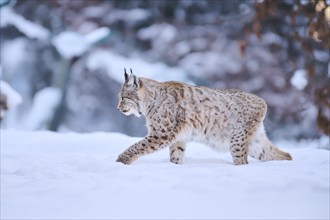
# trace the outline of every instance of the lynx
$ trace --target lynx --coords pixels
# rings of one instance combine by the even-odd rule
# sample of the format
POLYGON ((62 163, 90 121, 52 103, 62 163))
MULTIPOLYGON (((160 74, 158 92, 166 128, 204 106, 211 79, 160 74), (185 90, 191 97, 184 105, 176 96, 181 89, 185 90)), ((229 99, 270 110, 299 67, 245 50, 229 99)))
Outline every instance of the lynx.
POLYGON ((124 75, 125 81, 119 94, 119 99, 118 110, 127 115, 133 114, 138 117, 144 115, 146 119, 146 124, 148 131, 147 136, 140 141, 134 144, 118 156, 117 162, 125 164, 130 164, 142 156, 159 150, 169 146, 170 162, 181 165, 183 161, 186 143, 190 141, 197 141, 205 144, 218 151, 230 151, 233 161, 235 165, 248 164, 248 155, 261 161, 278 160, 292 160, 290 154, 282 151, 276 147, 270 142, 265 133, 263 123, 266 114, 267 106, 264 100, 255 95, 238 90, 233 89, 223 90, 219 90, 196 86, 192 86, 173 81, 165 82, 158 82, 154 80, 135 76, 132 72, 128 75, 125 68, 124 75))

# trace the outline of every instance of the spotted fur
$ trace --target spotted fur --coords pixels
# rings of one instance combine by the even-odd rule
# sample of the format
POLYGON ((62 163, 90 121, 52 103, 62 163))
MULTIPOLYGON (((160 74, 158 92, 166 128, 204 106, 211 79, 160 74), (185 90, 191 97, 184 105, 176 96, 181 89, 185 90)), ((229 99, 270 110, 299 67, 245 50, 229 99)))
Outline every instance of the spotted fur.
POLYGON ((118 109, 123 113, 127 115, 133 114, 138 116, 145 115, 148 133, 145 138, 131 146, 121 154, 118 157, 117 161, 126 164, 130 164, 141 156, 157 151, 165 147, 169 147, 170 153, 170 161, 177 164, 183 163, 186 142, 193 141, 201 142, 217 150, 229 150, 232 156, 234 164, 239 165, 248 163, 248 155, 253 157, 262 161, 275 160, 292 160, 290 154, 281 151, 270 142, 265 133, 263 126, 263 122, 267 110, 267 106, 264 100, 255 95, 238 90, 231 89, 227 90, 217 90, 204 87, 192 86, 177 82, 172 81, 168 82, 158 82, 154 80, 135 76, 131 73, 129 76, 125 71, 125 81, 119 94, 119 100, 118 109))

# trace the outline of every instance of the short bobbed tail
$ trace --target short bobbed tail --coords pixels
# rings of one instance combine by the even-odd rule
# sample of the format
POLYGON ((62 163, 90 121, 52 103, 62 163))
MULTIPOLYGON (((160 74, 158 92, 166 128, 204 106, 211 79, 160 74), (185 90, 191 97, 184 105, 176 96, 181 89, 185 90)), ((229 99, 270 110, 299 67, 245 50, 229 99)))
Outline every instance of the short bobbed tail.
POLYGON ((292 156, 288 153, 281 150, 272 144, 268 138, 267 137, 263 127, 262 127, 257 130, 257 131, 251 142, 251 144, 249 148, 249 155, 254 158, 262 161, 277 160, 292 160, 292 156))

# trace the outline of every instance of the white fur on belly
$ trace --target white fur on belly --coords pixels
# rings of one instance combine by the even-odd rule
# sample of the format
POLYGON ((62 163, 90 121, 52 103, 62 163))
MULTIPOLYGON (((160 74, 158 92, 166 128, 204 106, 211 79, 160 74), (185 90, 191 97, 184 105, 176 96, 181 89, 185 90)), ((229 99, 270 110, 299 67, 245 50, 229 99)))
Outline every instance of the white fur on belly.
POLYGON ((194 130, 187 130, 183 131, 179 134, 177 139, 184 142, 196 142, 204 144, 208 146, 217 151, 226 152, 224 151, 229 151, 230 147, 230 138, 223 136, 209 137, 209 136, 194 130))

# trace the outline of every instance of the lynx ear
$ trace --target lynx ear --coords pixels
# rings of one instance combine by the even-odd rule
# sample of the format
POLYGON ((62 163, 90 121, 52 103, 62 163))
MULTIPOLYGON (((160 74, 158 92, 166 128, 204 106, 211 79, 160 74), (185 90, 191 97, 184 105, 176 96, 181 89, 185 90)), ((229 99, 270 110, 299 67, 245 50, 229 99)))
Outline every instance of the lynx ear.
POLYGON ((140 81, 137 76, 133 75, 134 79, 133 83, 134 81, 134 86, 137 88, 141 87, 140 86, 140 81))
POLYGON ((134 75, 131 68, 130 69, 131 75, 133 78, 133 85, 137 88, 141 87, 140 86, 139 80, 138 77, 134 75))
POLYGON ((124 68, 124 71, 125 83, 127 83, 129 79, 129 77, 126 71, 126 68, 124 68))

